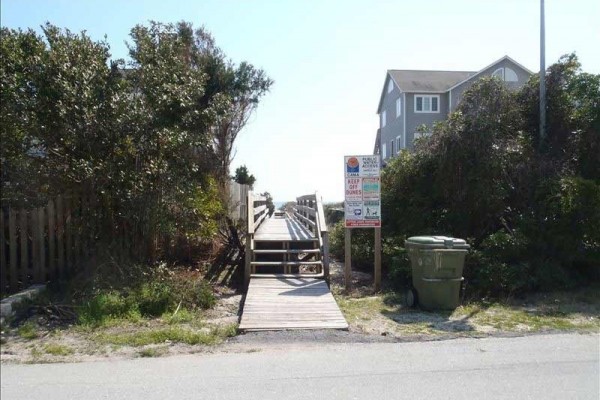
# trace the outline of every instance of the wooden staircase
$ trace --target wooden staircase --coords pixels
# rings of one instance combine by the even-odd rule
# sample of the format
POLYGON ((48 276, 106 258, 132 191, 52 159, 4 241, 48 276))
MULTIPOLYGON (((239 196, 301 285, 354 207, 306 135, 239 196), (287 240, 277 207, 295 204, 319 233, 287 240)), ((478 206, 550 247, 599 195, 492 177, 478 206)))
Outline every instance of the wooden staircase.
MULTIPOLYGON (((259 275, 277 275, 283 277, 324 277, 323 268, 323 257, 318 239, 313 237, 308 237, 300 239, 292 238, 281 238, 257 234, 254 239, 254 247, 252 252, 251 269, 251 277, 259 275)), ((289 222, 291 219, 287 216, 280 217, 276 216, 267 222, 267 224, 277 224, 279 219, 289 222)))
POLYGON ((248 290, 245 297, 239 329, 245 331, 301 329, 347 329, 348 325, 328 287, 327 280, 329 273, 328 250, 328 234, 320 196, 316 194, 299 197, 293 212, 279 212, 270 218, 264 218, 263 199, 248 192, 248 230, 246 238, 246 257, 245 274, 248 290))
POLYGON ((256 209, 257 215, 253 217, 249 215, 248 233, 246 241, 246 283, 252 277, 283 277, 296 278, 301 277, 328 278, 328 235, 321 201, 317 194, 305 196, 298 198, 296 207, 292 213, 284 212, 277 212, 270 218, 261 218, 262 211, 260 202, 261 198, 251 198, 252 194, 250 191, 248 205, 249 213, 252 208, 256 209), (250 222, 255 219, 255 223, 250 222))

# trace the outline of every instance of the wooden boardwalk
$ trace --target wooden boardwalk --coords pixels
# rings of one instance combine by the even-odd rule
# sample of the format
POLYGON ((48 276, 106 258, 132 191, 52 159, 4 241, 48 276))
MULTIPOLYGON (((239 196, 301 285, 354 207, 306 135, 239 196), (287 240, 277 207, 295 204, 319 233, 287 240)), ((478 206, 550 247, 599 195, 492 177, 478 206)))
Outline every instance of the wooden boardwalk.
POLYGON ((257 241, 298 241, 315 240, 315 236, 295 219, 287 217, 280 218, 269 218, 264 221, 255 233, 254 239, 257 241))
POLYGON ((299 329, 347 329, 348 325, 333 297, 324 279, 308 278, 266 278, 253 277, 250 282, 244 305, 241 321, 239 328, 246 331, 299 329))
POLYGON ((262 196, 256 197, 249 191, 247 208, 248 212, 248 229, 246 240, 245 281, 248 285, 239 328, 246 331, 266 330, 315 329, 347 329, 348 325, 329 290, 326 279, 329 273, 328 244, 328 232, 320 196, 316 194, 299 197, 293 210, 276 212, 271 218, 266 215, 266 199, 262 196))

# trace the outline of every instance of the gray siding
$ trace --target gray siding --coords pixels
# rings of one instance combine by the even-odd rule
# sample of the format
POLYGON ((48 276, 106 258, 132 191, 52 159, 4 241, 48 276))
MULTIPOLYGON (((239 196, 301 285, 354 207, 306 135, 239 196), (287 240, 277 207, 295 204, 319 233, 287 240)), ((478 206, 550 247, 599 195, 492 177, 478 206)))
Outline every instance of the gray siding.
MULTIPOLYGON (((395 141, 397 136, 400 136, 404 134, 403 130, 404 124, 403 114, 399 116, 396 115, 396 100, 401 97, 404 97, 402 93, 394 83, 394 89, 389 94, 387 91, 388 83, 390 78, 388 73, 384 87, 385 94, 382 103, 381 112, 386 111, 387 115, 387 122, 385 127, 381 127, 381 133, 380 154, 383 154, 382 150, 384 142, 386 145, 386 159, 390 158, 390 143, 393 139, 395 141)), ((396 143, 394 143, 394 156, 397 152, 396 143)), ((379 116, 381 125, 381 113, 379 116)), ((404 106, 403 106, 402 114, 404 112, 404 106)))
POLYGON ((517 74, 518 82, 505 82, 509 87, 516 88, 520 87, 528 81, 530 74, 525 70, 508 59, 504 59, 488 68, 472 78, 451 90, 451 111, 455 110, 461 99, 465 91, 472 86, 474 82, 483 77, 491 76, 494 71, 499 68, 506 67, 511 68, 517 74))
POLYGON ((408 149, 412 150, 413 148, 414 133, 420 125, 424 124, 431 128, 434 122, 445 120, 448 114, 448 93, 406 93, 406 112, 407 116, 406 123, 407 138, 406 143, 408 149), (415 95, 440 95, 439 113, 415 113, 414 111, 415 95))

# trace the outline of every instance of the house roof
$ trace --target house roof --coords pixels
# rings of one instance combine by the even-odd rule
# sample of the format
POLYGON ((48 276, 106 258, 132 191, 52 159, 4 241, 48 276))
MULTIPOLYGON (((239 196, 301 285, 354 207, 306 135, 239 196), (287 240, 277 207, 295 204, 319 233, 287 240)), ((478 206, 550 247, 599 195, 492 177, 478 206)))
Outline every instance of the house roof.
POLYGON ((416 70, 389 70, 388 72, 398 87, 404 92, 445 92, 452 86, 458 82, 462 81, 476 74, 476 71, 438 71, 416 70))
POLYGON ((402 92, 439 93, 444 93, 473 78, 480 74, 492 66, 499 63, 504 60, 508 60, 531 75, 531 71, 508 56, 507 55, 478 71, 443 71, 421 70, 388 70, 380 98, 377 113, 380 112, 384 96, 386 92, 386 85, 389 77, 393 80, 396 85, 402 92))

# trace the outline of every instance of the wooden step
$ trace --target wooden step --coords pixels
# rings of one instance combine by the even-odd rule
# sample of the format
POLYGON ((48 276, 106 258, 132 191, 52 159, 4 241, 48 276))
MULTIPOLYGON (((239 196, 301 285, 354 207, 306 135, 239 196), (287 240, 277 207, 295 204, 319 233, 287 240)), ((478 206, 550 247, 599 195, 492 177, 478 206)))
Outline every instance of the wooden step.
POLYGON ((252 261, 250 265, 257 266, 297 266, 318 265, 322 265, 322 261, 308 261, 304 262, 300 261, 252 261))
POLYGON ((277 236, 273 235, 269 236, 264 235, 262 236, 255 236, 254 239, 255 242, 263 242, 267 243, 278 242, 289 242, 293 243, 298 242, 318 242, 319 238, 291 238, 283 236, 277 236))
POLYGON ((312 278, 323 278, 325 274, 321 273, 315 273, 293 274, 251 274, 250 278, 272 279, 276 279, 281 278, 290 279, 297 278, 295 279, 312 278))
POLYGON ((292 254, 313 253, 319 253, 321 249, 265 249, 257 249, 259 250, 254 250, 252 251, 256 254, 292 254))

